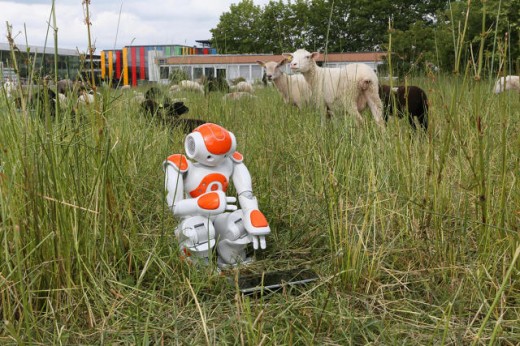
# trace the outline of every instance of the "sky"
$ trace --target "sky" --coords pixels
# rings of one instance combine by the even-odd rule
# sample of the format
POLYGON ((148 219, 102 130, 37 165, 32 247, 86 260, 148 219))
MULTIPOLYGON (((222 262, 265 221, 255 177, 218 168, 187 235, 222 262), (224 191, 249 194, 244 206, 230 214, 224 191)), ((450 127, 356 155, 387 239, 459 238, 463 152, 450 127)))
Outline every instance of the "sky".
MULTIPOLYGON (((217 27, 221 13, 228 12, 231 4, 239 3, 239 0, 91 0, 89 8, 91 27, 91 38, 97 52, 109 49, 119 49, 128 45, 178 44, 192 46, 196 45, 196 40, 206 40, 211 39, 210 29, 217 27)), ((0 0, 0 43, 7 43, 7 22, 12 28, 12 33, 16 44, 21 45, 44 46, 47 34, 47 47, 53 47, 54 31, 48 24, 53 22, 51 14, 52 0, 36 0, 8 1, 0 0)), ((85 21, 85 7, 82 0, 55 0, 58 43, 59 48, 77 49, 81 52, 86 52, 88 47, 88 36, 85 21)), ((255 5, 265 6, 270 0, 254 0, 255 5)))

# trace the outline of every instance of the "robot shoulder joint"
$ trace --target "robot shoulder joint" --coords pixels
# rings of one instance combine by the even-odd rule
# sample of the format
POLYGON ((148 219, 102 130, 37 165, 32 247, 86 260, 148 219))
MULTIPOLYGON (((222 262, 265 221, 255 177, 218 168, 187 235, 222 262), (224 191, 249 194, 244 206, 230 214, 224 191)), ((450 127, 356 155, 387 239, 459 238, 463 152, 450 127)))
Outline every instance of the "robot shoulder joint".
POLYGON ((236 151, 232 154, 231 158, 233 162, 238 163, 242 163, 243 161, 243 155, 237 151, 236 151))
POLYGON ((167 160, 163 163, 165 168, 168 164, 172 166, 177 170, 182 173, 184 173, 188 171, 190 165, 185 155, 179 154, 175 154, 168 156, 167 160))

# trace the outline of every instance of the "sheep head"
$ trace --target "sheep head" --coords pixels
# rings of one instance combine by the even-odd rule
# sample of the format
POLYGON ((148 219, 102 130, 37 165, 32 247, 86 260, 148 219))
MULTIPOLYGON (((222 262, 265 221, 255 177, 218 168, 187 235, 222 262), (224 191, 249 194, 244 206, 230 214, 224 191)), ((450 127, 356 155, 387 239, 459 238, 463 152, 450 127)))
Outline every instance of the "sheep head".
POLYGON ((287 58, 290 63, 291 70, 298 72, 305 73, 312 69, 316 66, 315 60, 319 55, 318 51, 311 53, 304 49, 299 49, 292 53, 284 53, 283 56, 287 58))
POLYGON ((283 60, 279 62, 269 61, 270 62, 257 61, 257 63, 265 69, 266 76, 268 80, 275 80, 281 76, 283 75, 283 71, 281 69, 283 66, 289 62, 287 58, 284 58, 283 60))

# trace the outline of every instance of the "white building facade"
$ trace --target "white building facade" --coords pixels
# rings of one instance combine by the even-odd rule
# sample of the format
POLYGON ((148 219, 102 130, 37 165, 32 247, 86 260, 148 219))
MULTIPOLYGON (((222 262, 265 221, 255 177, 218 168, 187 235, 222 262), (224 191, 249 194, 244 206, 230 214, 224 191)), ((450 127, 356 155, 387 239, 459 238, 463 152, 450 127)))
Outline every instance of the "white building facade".
MULTIPOLYGON (((263 69, 256 61, 282 61, 283 55, 261 54, 246 54, 242 55, 208 55, 204 56, 198 55, 159 57, 155 58, 154 74, 150 73, 150 81, 154 77, 153 81, 164 83, 168 83, 171 77, 177 71, 182 71, 191 80, 196 80, 203 76, 208 77, 222 77, 230 81, 241 77, 251 83, 254 83, 261 80, 263 76, 263 69)), ((364 63, 370 66, 377 72, 377 66, 383 63, 385 53, 373 52, 367 53, 332 53, 325 55, 321 54, 317 60, 320 65, 328 67, 339 67, 354 63, 364 63)), ((286 72, 290 74, 290 70, 287 65, 286 72)))

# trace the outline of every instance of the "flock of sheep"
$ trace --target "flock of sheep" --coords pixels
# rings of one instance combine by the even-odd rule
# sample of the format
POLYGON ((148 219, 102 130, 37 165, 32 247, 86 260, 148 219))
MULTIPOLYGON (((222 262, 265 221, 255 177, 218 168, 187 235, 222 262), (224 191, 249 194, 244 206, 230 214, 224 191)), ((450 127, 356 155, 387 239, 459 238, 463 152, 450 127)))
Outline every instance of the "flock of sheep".
POLYGON ((324 106, 326 110, 325 114, 329 119, 339 110, 344 110, 355 117, 358 123, 363 123, 363 118, 360 113, 368 106, 377 124, 382 127, 396 105, 398 114, 408 113, 411 126, 415 129, 415 125, 413 117, 417 117, 422 127, 427 130, 427 118, 428 102, 426 94, 423 90, 415 86, 399 87, 392 90, 389 86, 379 85, 378 77, 368 65, 360 63, 350 64, 343 68, 331 68, 321 67, 316 64, 317 52, 310 53, 302 48, 292 53, 284 54, 284 59, 279 62, 271 61, 267 62, 257 61, 258 64, 264 68, 268 80, 272 81, 286 103, 290 103, 299 108, 310 105, 324 106), (285 64, 290 64, 291 71, 300 73, 289 75, 284 72, 285 64), (395 104, 391 96, 395 94, 395 104))
MULTIPOLYGON (((392 88, 387 85, 380 85, 376 74, 368 65, 360 63, 350 64, 343 68, 333 68, 321 67, 316 64, 317 52, 311 53, 303 49, 299 49, 292 53, 286 53, 283 60, 279 62, 271 61, 267 62, 257 61, 265 70, 268 80, 272 81, 286 103, 292 104, 299 108, 307 104, 326 108, 325 116, 331 118, 336 110, 342 109, 357 119, 358 123, 362 123, 363 119, 360 113, 368 106, 377 124, 382 127, 390 114, 394 114, 394 109, 400 117, 406 114, 412 129, 416 129, 414 117, 425 131, 428 127, 428 100, 426 92, 417 86, 400 86, 392 88), (287 75, 284 71, 285 64, 290 64, 291 70, 300 74, 287 75)), ((499 79, 495 84, 494 92, 499 93, 505 90, 520 90, 519 76, 506 76, 499 79)))
MULTIPOLYGON (((398 86, 393 88, 380 84, 377 76, 373 69, 362 63, 350 64, 341 68, 319 67, 316 61, 320 53, 311 53, 303 49, 299 49, 292 53, 284 53, 282 61, 256 61, 263 67, 267 80, 272 83, 287 104, 291 104, 299 108, 306 107, 316 107, 323 111, 322 124, 336 113, 345 112, 354 117, 359 124, 364 122, 361 112, 368 107, 377 125, 384 128, 389 115, 396 114, 401 117, 407 115, 411 128, 416 129, 415 117, 423 130, 428 129, 428 98, 426 92, 417 86, 398 86), (287 74, 283 71, 288 63, 293 74, 287 74)), ((189 110, 182 101, 171 102, 167 99, 159 100, 157 97, 159 89, 153 86, 146 94, 135 92, 143 111, 174 126, 181 126, 188 132, 203 121, 195 119, 181 119, 180 116, 189 110)), ((77 97, 73 102, 73 109, 93 102, 95 96, 93 92, 86 89, 83 84, 69 80, 63 80, 58 82, 53 91, 50 87, 50 82, 44 81, 44 93, 36 92, 35 95, 43 95, 36 101, 46 105, 53 113, 58 98, 61 106, 71 105, 70 97, 77 97)), ((228 88, 227 92, 223 97, 223 101, 254 97, 252 84, 242 81, 228 88)), ((519 76, 510 75, 495 81, 494 93, 498 93, 508 90, 520 90, 519 76)), ((187 90, 203 94, 205 90, 203 85, 195 81, 184 80, 169 88, 169 94, 173 95, 182 90, 187 90)), ((3 87, 8 98, 15 94, 14 83, 7 79, 3 87)))
POLYGON ((95 98, 95 94, 93 90, 87 88, 83 82, 79 81, 73 81, 69 79, 64 79, 57 82, 56 85, 47 77, 42 80, 42 85, 31 85, 17 86, 14 82, 9 79, 4 83, 4 88, 8 99, 13 99, 16 106, 19 109, 23 108, 22 102, 27 107, 31 108, 42 114, 48 111, 51 116, 55 116, 56 105, 58 104, 60 109, 64 110, 70 108, 75 115, 79 108, 88 105, 93 104, 95 98))

